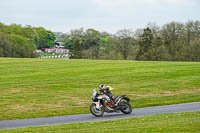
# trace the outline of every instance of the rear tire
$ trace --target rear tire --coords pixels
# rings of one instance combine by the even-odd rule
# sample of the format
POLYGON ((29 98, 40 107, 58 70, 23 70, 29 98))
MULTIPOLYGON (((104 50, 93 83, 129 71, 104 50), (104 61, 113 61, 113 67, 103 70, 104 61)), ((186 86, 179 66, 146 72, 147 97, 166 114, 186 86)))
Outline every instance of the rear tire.
POLYGON ((103 116, 104 112, 104 107, 102 107, 104 106, 100 107, 100 109, 97 109, 96 106, 95 102, 94 104, 93 102, 90 106, 90 111, 94 116, 99 117, 103 116))
POLYGON ((125 114, 130 114, 132 111, 132 106, 127 102, 122 102, 121 105, 122 105, 121 112, 125 114))

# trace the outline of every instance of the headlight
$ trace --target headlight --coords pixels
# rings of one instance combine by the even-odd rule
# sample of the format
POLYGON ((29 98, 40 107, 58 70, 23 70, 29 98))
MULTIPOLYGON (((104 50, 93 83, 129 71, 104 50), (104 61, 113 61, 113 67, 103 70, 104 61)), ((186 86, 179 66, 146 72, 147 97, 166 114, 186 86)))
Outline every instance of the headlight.
POLYGON ((97 90, 95 88, 92 93, 93 100, 94 98, 95 100, 96 93, 97 95, 97 90))

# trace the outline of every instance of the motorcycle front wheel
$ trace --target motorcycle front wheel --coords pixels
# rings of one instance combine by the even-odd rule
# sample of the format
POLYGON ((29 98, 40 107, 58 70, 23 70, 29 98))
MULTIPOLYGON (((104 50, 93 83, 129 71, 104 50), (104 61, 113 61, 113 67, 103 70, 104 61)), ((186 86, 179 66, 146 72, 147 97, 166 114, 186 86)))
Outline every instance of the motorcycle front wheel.
POLYGON ((96 109, 96 104, 94 103, 92 103, 90 107, 90 111, 94 116, 99 117, 103 116, 104 112, 104 110, 103 106, 98 109, 97 107, 96 109))
POLYGON ((122 102, 121 105, 122 105, 121 112, 125 114, 130 114, 132 111, 132 106, 127 102, 122 102))

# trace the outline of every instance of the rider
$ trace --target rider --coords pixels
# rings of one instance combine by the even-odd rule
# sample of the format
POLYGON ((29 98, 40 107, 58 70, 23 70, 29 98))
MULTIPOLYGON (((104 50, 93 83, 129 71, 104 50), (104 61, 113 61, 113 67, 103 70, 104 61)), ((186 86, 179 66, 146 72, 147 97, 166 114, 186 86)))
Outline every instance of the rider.
POLYGON ((114 95, 111 93, 112 92, 110 91, 115 89, 110 86, 106 86, 102 84, 100 86, 99 84, 99 88, 100 92, 101 92, 107 95, 110 99, 114 101, 114 95))

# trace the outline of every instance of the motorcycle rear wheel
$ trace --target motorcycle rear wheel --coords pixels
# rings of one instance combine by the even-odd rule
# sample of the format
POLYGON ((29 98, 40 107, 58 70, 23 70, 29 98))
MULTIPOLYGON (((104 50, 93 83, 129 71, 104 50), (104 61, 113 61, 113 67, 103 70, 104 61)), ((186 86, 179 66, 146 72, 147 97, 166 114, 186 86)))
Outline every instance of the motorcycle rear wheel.
POLYGON ((130 114, 132 111, 132 106, 127 102, 122 102, 121 105, 122 105, 121 112, 125 114, 130 114))
POLYGON ((96 108, 96 104, 94 103, 93 102, 90 106, 90 111, 94 116, 99 117, 103 116, 104 112, 104 107, 103 106, 98 109, 96 108))

